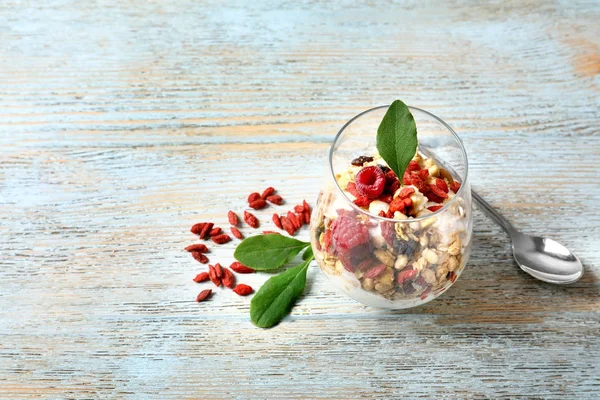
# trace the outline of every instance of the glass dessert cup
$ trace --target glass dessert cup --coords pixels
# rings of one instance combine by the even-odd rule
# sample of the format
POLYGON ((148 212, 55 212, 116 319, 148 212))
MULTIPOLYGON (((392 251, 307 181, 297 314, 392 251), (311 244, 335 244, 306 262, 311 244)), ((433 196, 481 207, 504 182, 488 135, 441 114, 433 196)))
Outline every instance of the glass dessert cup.
MULTIPOLYGON (((468 162, 466 153, 459 137, 445 122, 429 112, 409 106, 416 122, 419 146, 415 158, 429 173, 429 183, 434 182, 442 169, 445 177, 461 184, 456 192, 447 190, 447 198, 431 212, 427 207, 428 198, 416 192, 411 217, 395 213, 394 218, 383 217, 373 208, 360 207, 353 202, 355 198, 346 189, 347 182, 363 167, 351 165, 359 156, 377 156, 376 137, 378 127, 389 106, 381 106, 366 111, 351 119, 341 128, 330 149, 328 173, 311 220, 310 235, 312 248, 319 266, 332 283, 354 299, 366 305, 382 308, 400 309, 414 307, 431 301, 448 289, 462 273, 470 255, 472 228, 471 192, 468 177, 468 162), (420 200, 422 205, 415 212, 420 200)), ((382 163, 381 159, 375 158, 374 163, 382 163)))

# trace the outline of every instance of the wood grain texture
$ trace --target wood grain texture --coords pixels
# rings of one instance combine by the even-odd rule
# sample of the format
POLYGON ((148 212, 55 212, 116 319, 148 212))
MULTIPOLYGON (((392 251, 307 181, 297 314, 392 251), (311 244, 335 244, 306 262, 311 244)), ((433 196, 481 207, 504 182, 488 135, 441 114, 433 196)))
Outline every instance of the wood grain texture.
MULTIPOLYGON (((0 15, 0 398, 258 398, 471 398, 596 399, 600 397, 600 173, 600 5, 597 1, 399 2, 255 2, 149 1, 45 2, 3 1, 0 15), (344 121, 367 108, 397 99, 434 112, 454 127, 463 139, 470 157, 472 184, 524 232, 547 234, 575 251, 587 267, 583 280, 566 288, 538 283, 515 267, 506 235, 476 210, 473 251, 467 269, 448 294, 422 307, 405 311, 386 311, 361 306, 332 288, 316 266, 310 268, 306 294, 284 323, 270 330, 256 329, 248 319, 249 300, 219 289, 208 304, 194 303, 199 286, 190 280, 202 267, 181 250, 195 239, 187 230, 192 223, 210 219, 225 227, 227 209, 242 210, 246 194, 273 184, 292 205, 304 198, 315 201, 321 183, 329 143, 344 121)), ((211 260, 231 263, 235 242, 213 249, 211 260)), ((243 279, 258 288, 267 276, 254 274, 243 279)), ((265 222, 273 209, 257 213, 265 222)))

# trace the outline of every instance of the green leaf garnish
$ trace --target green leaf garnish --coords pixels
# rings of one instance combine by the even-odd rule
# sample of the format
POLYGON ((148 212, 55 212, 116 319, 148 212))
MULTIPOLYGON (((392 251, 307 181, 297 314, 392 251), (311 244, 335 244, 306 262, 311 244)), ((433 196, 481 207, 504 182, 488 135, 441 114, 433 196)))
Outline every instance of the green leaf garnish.
POLYGON ((416 153, 418 142, 416 124, 413 116, 407 106, 401 100, 395 100, 389 107, 378 128, 377 135, 377 148, 379 153, 389 166, 396 174, 399 179, 402 180, 406 168, 416 153))
POLYGON ((304 290, 306 283, 307 270, 309 265, 313 258, 311 257, 303 263, 267 280, 251 300, 250 311, 251 320, 257 326, 263 328, 268 328, 273 326, 280 322, 290 311, 293 306, 304 290))
POLYGON ((310 258, 314 258, 314 255, 312 247, 308 247, 304 253, 302 255, 302 259, 306 261, 307 260, 310 258))
POLYGON ((310 243, 301 241, 282 235, 269 234, 267 235, 260 235, 247 238, 238 245, 234 253, 234 257, 240 262, 245 265, 256 270, 269 270, 279 268, 291 260, 302 250, 310 245, 310 243))

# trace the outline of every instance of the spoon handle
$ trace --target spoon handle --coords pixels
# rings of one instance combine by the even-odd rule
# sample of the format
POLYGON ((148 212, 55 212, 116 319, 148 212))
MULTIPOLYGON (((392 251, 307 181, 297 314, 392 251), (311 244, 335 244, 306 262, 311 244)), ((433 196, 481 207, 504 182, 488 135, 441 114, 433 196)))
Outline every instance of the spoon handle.
POLYGON ((499 213, 485 200, 476 192, 472 189, 471 191, 472 196, 476 202, 485 213, 492 218, 509 234, 516 232, 515 228, 499 213))

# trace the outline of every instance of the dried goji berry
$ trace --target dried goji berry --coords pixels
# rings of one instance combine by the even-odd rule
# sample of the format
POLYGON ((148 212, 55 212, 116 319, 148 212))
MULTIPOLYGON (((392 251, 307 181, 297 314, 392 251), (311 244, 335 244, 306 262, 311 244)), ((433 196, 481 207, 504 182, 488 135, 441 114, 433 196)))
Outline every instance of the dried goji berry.
POLYGON ((330 230, 326 230, 323 236, 323 244, 322 246, 325 251, 328 251, 331 244, 332 236, 332 231, 330 230))
POLYGON ((241 296, 245 296, 250 294, 253 290, 250 286, 243 284, 238 284, 233 290, 235 293, 241 296))
POLYGON ((409 197, 404 199, 403 198, 404 206, 407 208, 411 207, 413 204, 412 199, 409 197))
POLYGON ((205 239, 208 237, 209 233, 212 229, 214 225, 213 223, 206 223, 203 228, 199 236, 200 239, 205 239))
POLYGON ((431 206, 427 208, 430 211, 434 212, 442 208, 444 206, 440 205, 434 205, 436 206, 431 206))
POLYGON ((239 222, 239 219, 236 213, 230 210, 229 212, 228 210, 228 218, 230 225, 235 226, 237 226, 239 222))
POLYGON ((443 179, 437 178, 436 179, 436 186, 443 191, 443 192, 448 193, 448 187, 446 183, 443 179))
POLYGON ((221 265, 219 264, 221 263, 216 263, 213 267, 215 271, 216 275, 218 278, 222 278, 223 274, 223 270, 221 265))
POLYGON ((217 244, 223 244, 228 242, 232 239, 231 238, 229 235, 225 234, 222 234, 212 237, 212 241, 217 244))
POLYGON ((419 171, 420 169, 420 167, 417 161, 413 160, 411 160, 408 165, 407 167, 407 171, 419 171))
POLYGON ((380 196, 378 199, 380 201, 387 202, 385 203, 390 203, 393 199, 393 198, 392 194, 386 193, 385 193, 381 195, 380 196))
POLYGON ((209 262, 208 257, 203 254, 197 251, 192 251, 191 254, 195 260, 196 260, 201 263, 206 264, 209 262))
POLYGON ((402 284, 408 281, 413 279, 416 275, 418 271, 414 269, 407 269, 400 271, 399 275, 398 273, 397 280, 398 284, 402 284))
POLYGON ((347 191, 351 194, 356 197, 359 197, 360 195, 358 191, 354 182, 349 182, 346 187, 346 191, 347 191))
POLYGON ((275 189, 272 187, 267 187, 269 188, 265 189, 261 195, 262 200, 263 199, 267 199, 267 198, 275 193, 275 189))
POLYGON ((199 283, 206 281, 209 279, 209 275, 207 272, 203 272, 201 273, 196 275, 193 279, 194 282, 199 283))
POLYGON ((298 205, 294 206, 294 212, 298 213, 302 213, 304 210, 304 209, 303 205, 298 205))
POLYGON ((388 211, 392 213, 399 211, 403 213, 405 208, 404 199, 399 197, 395 198, 390 204, 388 211))
POLYGON ((197 295, 196 300, 197 302, 201 302, 205 300, 211 296, 212 292, 212 290, 211 289, 207 289, 202 291, 197 295))
POLYGON ((461 184, 459 182, 455 181, 450 185, 450 189, 455 193, 457 193, 459 190, 461 186, 461 184))
POLYGON ((249 204, 250 207, 256 210, 259 210, 264 208, 267 206, 267 202, 261 198, 250 203, 249 204))
POLYGON ((189 246, 188 246, 184 249, 189 252, 196 251, 201 253, 205 253, 209 252, 209 250, 205 244, 200 243, 198 244, 193 244, 189 246))
POLYGON ((377 277, 383 273, 387 267, 385 264, 379 264, 369 269, 363 276, 363 278, 370 278, 372 279, 377 277))
POLYGON ((253 228, 255 228, 255 229, 259 227, 259 222, 257 218, 251 213, 247 211, 244 211, 244 219, 247 224, 253 228))
POLYGON ((300 225, 300 226, 304 225, 304 217, 303 213, 295 213, 295 215, 300 225))
POLYGON ((290 211, 289 212, 288 210, 287 217, 292 223, 295 229, 295 230, 299 229, 302 225, 298 220, 296 215, 290 211))
POLYGON ((404 199, 412 195, 415 191, 413 187, 404 187, 400 192, 397 197, 404 199))
POLYGON ((294 236, 296 231, 296 230, 293 223, 287 217, 283 216, 280 219, 283 228, 289 235, 294 236))
POLYGON ((225 287, 232 288, 235 286, 235 278, 233 274, 229 269, 225 268, 224 267, 223 272, 222 282, 225 287))
POLYGON ((232 226, 230 229, 234 237, 235 237, 241 240, 245 238, 244 237, 241 232, 237 228, 232 226))
POLYGON ((217 287, 221 285, 221 280, 217 275, 214 266, 210 265, 209 266, 209 277, 210 279, 213 283, 217 287))
POLYGON ((248 196, 247 200, 249 204, 261 198, 260 194, 256 192, 253 192, 248 196))
POLYGON ((429 175, 429 171, 426 169, 422 169, 424 170, 419 171, 419 177, 423 180, 425 180, 429 175))
POLYGON ((311 211, 309 204, 305 201, 307 200, 303 200, 303 212, 307 212, 310 213, 311 211))
POLYGON ((310 224, 310 220, 311 216, 310 211, 304 211, 303 214, 304 220, 304 224, 308 225, 310 224))
POLYGON ((283 202, 283 200, 281 196, 277 195, 271 195, 266 198, 267 201, 273 204, 277 205, 281 205, 283 202))
POLYGON ((193 233, 199 235, 206 224, 207 223, 202 222, 201 223, 197 223, 192 226, 190 230, 193 233))
POLYGON ((378 215, 378 216, 382 217, 386 217, 386 212, 383 210, 381 210, 378 215))
POLYGON ((437 185, 432 184, 430 185, 429 186, 430 191, 437 196, 442 198, 442 199, 447 197, 447 193, 440 189, 437 185))
POLYGON ((211 237, 219 235, 221 232, 222 231, 220 227, 215 227, 209 232, 209 236, 211 237))
POLYGON ((229 268, 238 273, 245 274, 249 273, 253 273, 255 272, 253 269, 246 266, 237 261, 236 261, 231 264, 229 268))
POLYGON ((273 213, 272 219, 275 225, 280 229, 282 229, 281 221, 280 220, 279 215, 275 213, 274 215, 273 213))

